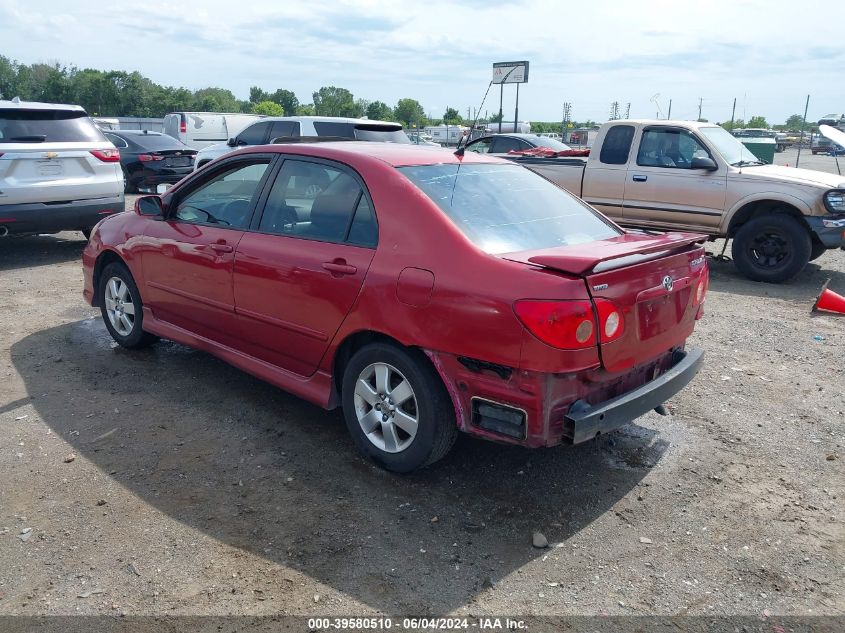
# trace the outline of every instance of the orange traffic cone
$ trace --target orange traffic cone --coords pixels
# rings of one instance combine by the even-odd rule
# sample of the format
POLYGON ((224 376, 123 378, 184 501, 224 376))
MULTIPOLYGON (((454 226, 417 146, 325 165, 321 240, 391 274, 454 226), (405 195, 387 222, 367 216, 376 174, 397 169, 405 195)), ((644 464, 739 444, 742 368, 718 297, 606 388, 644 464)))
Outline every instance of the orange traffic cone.
POLYGON ((813 307, 812 311, 821 311, 841 314, 845 314, 845 297, 842 296, 828 289, 827 287, 831 279, 828 279, 823 286, 822 290, 813 307))

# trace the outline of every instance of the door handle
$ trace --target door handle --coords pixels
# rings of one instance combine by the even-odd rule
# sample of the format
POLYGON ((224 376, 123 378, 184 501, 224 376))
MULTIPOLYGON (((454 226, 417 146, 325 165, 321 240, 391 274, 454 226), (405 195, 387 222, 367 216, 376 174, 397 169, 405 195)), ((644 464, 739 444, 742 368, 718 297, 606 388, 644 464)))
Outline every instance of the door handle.
POLYGON ((331 262, 323 262, 322 267, 326 270, 337 275, 351 275, 357 273, 357 267, 347 264, 346 261, 342 259, 338 259, 331 262))
POLYGON ((645 175, 633 175, 632 180, 635 182, 646 182, 647 180, 647 176, 645 175))
POLYGON ((212 250, 218 253, 230 253, 234 251, 234 247, 230 245, 221 243, 213 243, 209 245, 212 250))

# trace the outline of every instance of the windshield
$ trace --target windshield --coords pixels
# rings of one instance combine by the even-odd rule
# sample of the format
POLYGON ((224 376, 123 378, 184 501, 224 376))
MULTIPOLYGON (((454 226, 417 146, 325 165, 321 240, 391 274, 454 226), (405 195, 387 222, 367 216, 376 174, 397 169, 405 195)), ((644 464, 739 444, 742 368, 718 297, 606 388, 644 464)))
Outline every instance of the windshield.
POLYGON ((0 142, 27 142, 31 143, 50 142, 93 142, 106 140, 100 129, 95 126, 85 112, 74 110, 34 110, 6 109, 0 111, 0 142))
POLYGON ((543 147, 551 149, 555 151, 564 151, 572 149, 569 146, 553 138, 538 136, 529 140, 533 142, 539 147, 543 147))
POLYGON ((599 214, 576 198, 535 173, 517 165, 479 164, 458 165, 457 164, 403 167, 399 170, 436 203, 443 211, 474 244, 486 252, 493 254, 557 247, 616 237, 622 233, 599 214))
POLYGON ((758 158, 739 141, 722 127, 713 127, 701 127, 697 129, 699 133, 711 142, 715 147, 718 152, 729 165, 736 166, 749 163, 761 163, 758 158))

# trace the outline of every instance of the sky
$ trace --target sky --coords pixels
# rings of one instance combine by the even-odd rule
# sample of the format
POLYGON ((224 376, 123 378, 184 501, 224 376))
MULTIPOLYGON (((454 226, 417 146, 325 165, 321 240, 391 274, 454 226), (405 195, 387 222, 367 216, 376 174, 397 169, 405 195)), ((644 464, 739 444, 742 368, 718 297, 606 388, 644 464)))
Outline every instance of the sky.
MULTIPOLYGON (((737 119, 762 114, 772 125, 803 111, 807 94, 811 95, 808 120, 845 110, 845 38, 831 1, 735 0, 648 0, 571 2, 547 0, 427 0, 423 3, 382 0, 285 1, 275 0, 134 1, 0 0, 0 54, 24 63, 51 62, 103 70, 136 70, 158 83, 196 89, 213 86, 231 89, 239 99, 247 99, 250 86, 291 89, 303 104, 312 101, 311 94, 320 87, 332 85, 349 89, 356 97, 394 104, 402 97, 416 98, 431 116, 440 118, 449 105, 466 116, 467 108, 478 108, 490 81, 493 62, 529 60, 529 80, 519 89, 519 120, 560 121, 564 102, 570 102, 573 120, 606 121, 615 100, 624 116, 630 102, 630 117, 666 116, 672 99, 672 118, 697 119, 700 98, 702 116, 712 121, 729 121, 735 97, 737 119)), ((504 88, 504 119, 514 119, 515 86, 504 88)), ((482 109, 494 114, 499 108, 499 87, 493 86, 482 109)))

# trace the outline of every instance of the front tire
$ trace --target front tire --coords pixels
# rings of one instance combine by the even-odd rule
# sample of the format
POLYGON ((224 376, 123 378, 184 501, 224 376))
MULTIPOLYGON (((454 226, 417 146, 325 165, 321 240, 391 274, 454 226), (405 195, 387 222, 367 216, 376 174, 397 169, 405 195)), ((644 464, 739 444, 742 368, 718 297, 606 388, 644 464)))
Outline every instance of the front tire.
POLYGON ((773 283, 785 282, 796 276, 810 260, 812 243, 808 230, 799 220, 786 214, 774 212, 751 219, 739 229, 733 239, 732 254, 735 264, 741 273, 752 280, 773 283))
POLYGON ((813 261, 817 259, 823 255, 828 249, 824 244, 817 242, 813 242, 811 248, 811 253, 808 261, 813 261))
POLYGON ((113 262, 105 267, 100 276, 98 285, 101 313, 106 326, 113 339, 124 348, 134 349, 148 346, 156 340, 155 336, 143 331, 143 304, 138 289, 130 272, 123 263, 113 262))
POLYGON ((364 347, 354 354, 344 369, 342 387, 342 401, 345 420, 353 440, 359 451, 387 470, 399 473, 407 473, 433 463, 445 456, 453 445, 458 433, 453 404, 440 378, 422 353, 383 343, 376 343, 364 347))

